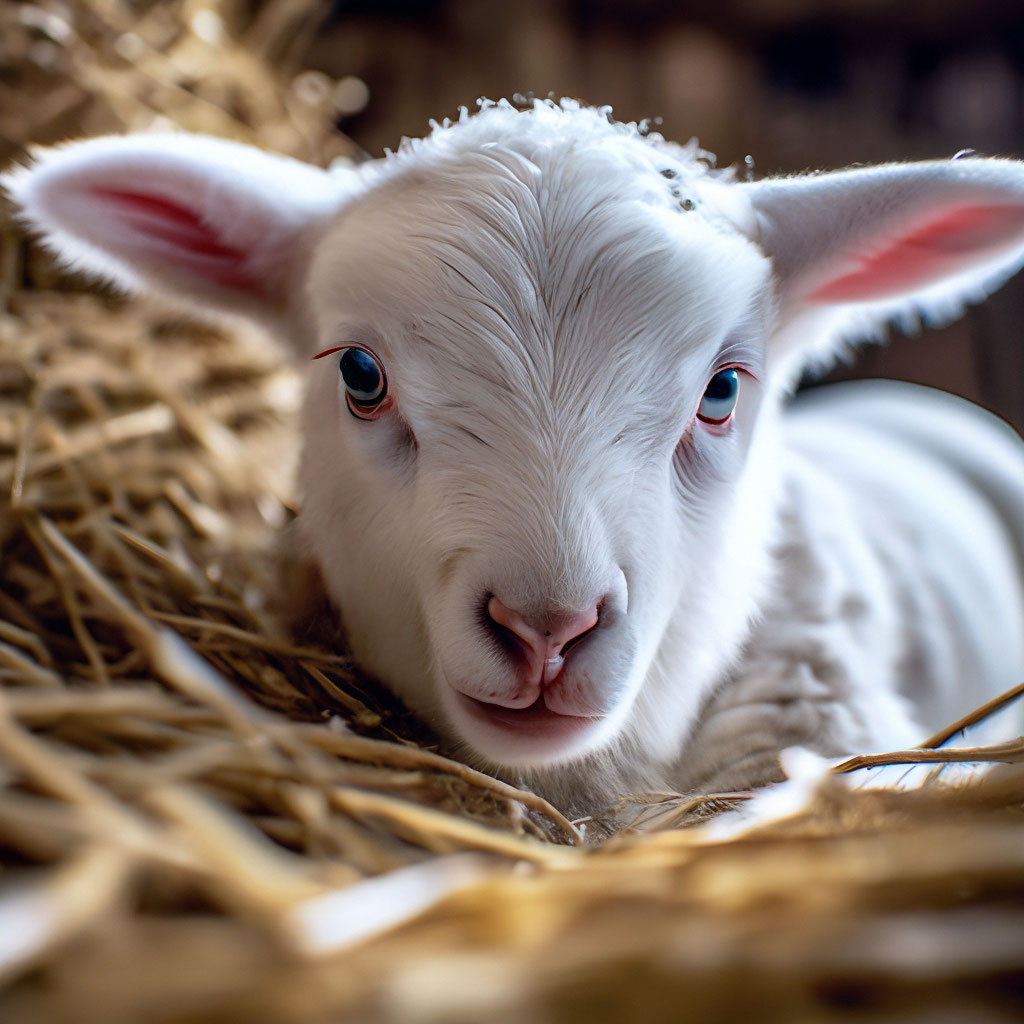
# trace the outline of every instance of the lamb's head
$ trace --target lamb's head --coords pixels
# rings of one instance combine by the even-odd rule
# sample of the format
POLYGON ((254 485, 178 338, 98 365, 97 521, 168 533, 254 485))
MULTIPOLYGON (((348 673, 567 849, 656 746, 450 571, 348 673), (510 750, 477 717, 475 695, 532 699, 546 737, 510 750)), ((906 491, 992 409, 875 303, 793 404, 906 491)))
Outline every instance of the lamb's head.
POLYGON ((706 171, 691 149, 674 147, 573 104, 539 104, 526 113, 499 104, 368 166, 324 172, 225 143, 172 136, 103 140, 49 152, 6 184, 58 251, 88 268, 269 323, 310 366, 301 480, 304 530, 359 661, 484 762, 524 768, 563 764, 615 743, 641 748, 652 761, 673 755, 696 720, 701 702, 738 652, 767 580, 777 474, 776 423, 780 399, 805 361, 832 351, 842 334, 909 307, 930 309, 979 289, 1023 255, 1024 191, 1018 166, 1000 161, 922 164, 748 184, 706 171))
POLYGON ((319 348, 345 346, 312 367, 303 476, 307 528, 358 657, 418 707, 451 724, 479 755, 511 765, 560 761, 618 734, 630 718, 670 621, 693 658, 693 689, 672 699, 689 702, 734 648, 751 607, 739 596, 758 562, 743 543, 730 544, 737 489, 757 413, 764 359, 768 263, 748 240, 701 213, 699 169, 610 131, 596 115, 575 123, 575 137, 514 114, 450 132, 397 162, 386 178, 336 219, 313 256, 309 291, 319 348))

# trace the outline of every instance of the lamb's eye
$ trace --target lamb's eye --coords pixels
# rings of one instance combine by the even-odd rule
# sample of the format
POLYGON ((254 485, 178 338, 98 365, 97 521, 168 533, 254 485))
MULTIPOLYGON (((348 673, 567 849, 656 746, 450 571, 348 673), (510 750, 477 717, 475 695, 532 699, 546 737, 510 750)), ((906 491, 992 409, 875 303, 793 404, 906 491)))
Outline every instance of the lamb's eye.
POLYGON ((339 368, 349 401, 354 412, 370 413, 381 405, 387 395, 387 381, 383 368, 374 356, 365 349, 357 347, 348 347, 343 351, 339 361, 339 368))
POLYGON ((392 408, 393 403, 388 394, 387 378, 382 365, 371 350, 354 345, 344 344, 331 347, 314 356, 313 360, 319 360, 338 352, 342 352, 339 362, 339 370, 346 394, 346 401, 351 414, 362 419, 376 419, 392 408))
POLYGON ((700 404, 697 415, 701 421, 711 424, 722 424, 732 415, 738 400, 740 383, 739 372, 736 368, 727 368, 717 371, 709 382, 700 404))

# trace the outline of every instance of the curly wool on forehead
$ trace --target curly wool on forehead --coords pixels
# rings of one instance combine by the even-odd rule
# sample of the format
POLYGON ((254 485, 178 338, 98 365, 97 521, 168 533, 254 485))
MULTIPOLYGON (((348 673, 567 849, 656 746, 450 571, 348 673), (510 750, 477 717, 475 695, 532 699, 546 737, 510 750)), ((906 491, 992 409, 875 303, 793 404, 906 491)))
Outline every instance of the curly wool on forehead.
MULTIPOLYGON (((592 231, 600 220, 606 222, 599 235, 637 236, 658 222, 673 236, 683 221, 701 220, 718 234, 736 234, 736 199, 729 185, 733 172, 714 170, 713 156, 699 149, 695 140, 684 146, 669 143, 637 124, 612 121, 609 107, 590 108, 568 99, 539 101, 523 111, 504 101, 480 101, 480 110, 472 115, 464 107, 457 121, 432 122, 433 132, 423 139, 403 139, 398 150, 360 170, 362 181, 360 202, 343 211, 340 221, 373 221, 369 242, 401 238, 406 254, 417 240, 464 247, 470 230, 476 255, 483 256, 487 237, 504 248, 505 271, 513 272, 513 265, 527 258, 536 272, 542 254, 562 266, 562 254, 552 250, 564 247, 579 259, 578 244, 584 233, 597 243, 592 231)), ((663 231, 655 230, 640 248, 655 248, 666 242, 663 231)), ((493 269, 501 273, 501 256, 493 269)))
POLYGON ((526 109, 514 106, 506 100, 493 101, 481 99, 476 113, 462 107, 458 118, 430 122, 433 131, 423 139, 403 139, 398 151, 390 156, 399 159, 411 153, 418 153, 424 148, 459 150, 495 142, 542 151, 550 146, 590 144, 597 146, 619 144, 634 145, 638 143, 652 151, 668 148, 680 151, 678 156, 692 164, 695 173, 706 174, 712 157, 692 144, 685 147, 666 142, 660 134, 648 131, 645 125, 635 122, 618 122, 613 118, 611 106, 587 107, 574 100, 536 100, 526 109))
POLYGON ((686 188, 704 180, 731 178, 731 172, 713 170, 714 156, 698 147, 695 139, 683 146, 665 141, 660 134, 647 131, 641 123, 614 121, 610 107, 585 107, 572 99, 536 100, 525 110, 504 101, 479 100, 480 109, 473 113, 463 106, 457 119, 431 122, 432 133, 423 138, 404 138, 396 152, 389 152, 378 170, 384 177, 410 169, 423 170, 450 168, 472 154, 490 154, 496 161, 514 166, 518 161, 520 173, 528 163, 536 173, 548 172, 568 162, 604 168, 616 163, 621 172, 638 174, 652 179, 648 186, 662 194, 678 193, 681 206, 686 188))

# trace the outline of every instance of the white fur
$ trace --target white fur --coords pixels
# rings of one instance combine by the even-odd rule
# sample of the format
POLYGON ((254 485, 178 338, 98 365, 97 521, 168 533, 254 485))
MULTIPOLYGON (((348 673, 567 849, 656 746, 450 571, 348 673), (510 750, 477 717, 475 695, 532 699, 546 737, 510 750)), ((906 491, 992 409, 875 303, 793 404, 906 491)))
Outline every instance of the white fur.
POLYGON ((493 103, 365 167, 324 172, 215 140, 170 136, 97 140, 37 154, 35 164, 4 179, 28 220, 67 261, 122 282, 268 323, 301 358, 350 341, 372 348, 386 368, 396 411, 370 423, 349 414, 334 359, 311 363, 305 411, 301 525, 359 659, 476 761, 582 807, 625 787, 737 787, 774 776, 779 749, 798 744, 825 754, 904 744, 1024 676, 1024 448, 981 412, 906 386, 848 388, 829 399, 786 402, 799 371, 898 316, 950 317, 1024 262, 1024 166, 1001 159, 899 165, 745 184, 710 169, 698 153, 566 101, 521 112, 493 103), (501 702, 518 687, 512 665, 479 620, 488 593, 526 614, 574 610, 603 597, 602 623, 573 654, 551 704, 584 708, 600 721, 563 742, 500 731, 470 716, 459 694, 501 702), (204 276, 204 255, 168 253, 167 230, 118 207, 118 194, 147 190, 197 214, 186 235, 204 232, 235 261, 219 283, 204 276), (711 429, 694 417, 707 382, 722 364, 747 369, 732 424, 711 429))

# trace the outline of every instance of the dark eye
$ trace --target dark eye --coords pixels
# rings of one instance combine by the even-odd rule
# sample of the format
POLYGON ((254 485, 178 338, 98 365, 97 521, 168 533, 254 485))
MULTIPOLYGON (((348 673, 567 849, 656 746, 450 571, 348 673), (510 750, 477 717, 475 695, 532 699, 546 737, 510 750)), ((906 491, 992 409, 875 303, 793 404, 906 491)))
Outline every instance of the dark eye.
POLYGON ((364 348, 350 347, 343 351, 339 361, 339 369, 351 409, 357 415, 369 415, 379 408, 387 396, 387 380, 383 368, 374 356, 364 348))
POLYGON ((732 415, 738 401, 740 384, 739 371, 735 368, 727 368, 718 371, 710 380, 700 404, 697 415, 701 421, 711 424, 722 424, 732 415))

